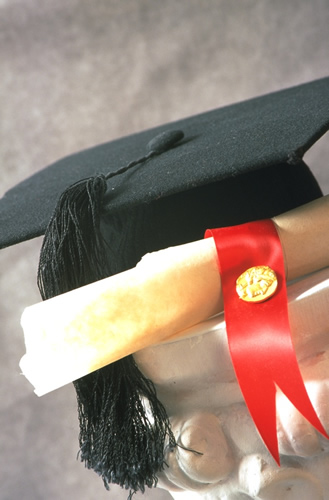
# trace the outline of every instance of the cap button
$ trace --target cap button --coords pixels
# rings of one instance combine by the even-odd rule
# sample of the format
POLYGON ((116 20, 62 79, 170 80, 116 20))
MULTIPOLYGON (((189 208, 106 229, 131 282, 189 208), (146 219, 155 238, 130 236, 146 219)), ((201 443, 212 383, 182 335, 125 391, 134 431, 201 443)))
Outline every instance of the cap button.
POLYGON ((184 133, 180 130, 168 130, 161 133, 156 136, 148 143, 146 147, 148 151, 153 153, 160 154, 174 146, 174 145, 184 137, 184 133))

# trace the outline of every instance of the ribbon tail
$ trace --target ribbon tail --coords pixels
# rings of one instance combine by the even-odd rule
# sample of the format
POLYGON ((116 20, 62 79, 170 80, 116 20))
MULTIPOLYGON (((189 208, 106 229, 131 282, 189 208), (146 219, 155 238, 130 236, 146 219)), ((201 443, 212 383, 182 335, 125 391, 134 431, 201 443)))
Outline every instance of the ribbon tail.
POLYGON ((240 388, 243 395, 250 414, 263 442, 278 465, 280 465, 279 449, 278 444, 276 418, 276 387, 274 381, 268 378, 264 378, 264 367, 261 367, 261 372, 257 378, 257 385, 244 374, 239 379, 240 388))
POLYGON ((276 379, 277 385, 295 407, 309 422, 317 431, 327 438, 329 437, 320 420, 313 406, 308 394, 303 380, 300 371, 293 347, 292 348, 292 352, 290 353, 289 360, 286 364, 286 369, 285 373, 281 375, 277 371, 276 379))
POLYGON ((244 349, 241 349, 241 339, 237 333, 238 330, 231 331, 229 326, 228 331, 228 339, 231 356, 239 385, 249 412, 264 443, 275 460, 280 466, 276 419, 276 386, 278 386, 285 395, 300 413, 324 436, 329 438, 317 415, 308 395, 304 382, 302 378, 290 335, 290 331, 283 328, 278 332, 265 333, 263 340, 260 332, 250 331, 248 337, 249 342, 244 340, 244 349), (254 346, 258 343, 262 345, 260 357, 259 350, 254 346), (277 343, 281 346, 279 351, 277 343))

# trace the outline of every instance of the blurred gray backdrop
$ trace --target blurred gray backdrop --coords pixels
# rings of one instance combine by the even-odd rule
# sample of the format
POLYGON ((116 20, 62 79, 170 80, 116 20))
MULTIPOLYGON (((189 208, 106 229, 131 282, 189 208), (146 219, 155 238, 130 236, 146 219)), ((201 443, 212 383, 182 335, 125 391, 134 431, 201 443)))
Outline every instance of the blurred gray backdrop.
MULTIPOLYGON (((0 0, 0 97, 1 101, 0 194, 34 172, 65 155, 115 138, 210 109, 329 75, 329 0, 36 0, 0 0)), ((38 399, 27 381, 20 374, 18 363, 25 350, 19 321, 23 308, 40 300, 35 282, 40 238, 0 252, 0 375, 0 500, 126 499, 127 493, 115 487, 108 494, 97 476, 77 461, 77 423, 75 397, 71 385, 38 399)), ((328 168, 329 140, 326 136, 307 154, 306 159, 316 174, 325 192, 329 193, 329 175, 328 168)), ((134 498, 169 499, 168 494, 156 489, 134 498)))

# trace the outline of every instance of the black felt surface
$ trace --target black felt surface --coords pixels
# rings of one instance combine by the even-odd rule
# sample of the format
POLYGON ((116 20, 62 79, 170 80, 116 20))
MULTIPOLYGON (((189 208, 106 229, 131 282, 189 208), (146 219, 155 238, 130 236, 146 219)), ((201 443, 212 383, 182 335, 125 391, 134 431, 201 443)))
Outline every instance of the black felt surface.
POLYGON ((59 195, 67 186, 80 179, 99 173, 107 173, 117 169, 147 153, 147 143, 160 132, 177 128, 184 132, 184 139, 173 148, 128 172, 109 181, 106 199, 107 209, 110 213, 216 181, 238 176, 243 173, 283 163, 298 164, 305 153, 329 128, 329 77, 319 80, 205 113, 103 144, 67 157, 51 165, 8 191, 0 201, 0 248, 8 246, 43 234, 59 195))

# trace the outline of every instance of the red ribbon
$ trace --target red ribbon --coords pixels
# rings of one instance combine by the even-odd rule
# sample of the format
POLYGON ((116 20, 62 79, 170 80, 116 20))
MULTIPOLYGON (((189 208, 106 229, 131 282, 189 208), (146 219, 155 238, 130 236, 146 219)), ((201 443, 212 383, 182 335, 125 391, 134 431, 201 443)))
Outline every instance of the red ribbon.
POLYGON ((236 226, 205 231, 205 237, 213 237, 216 245, 218 257, 224 305, 224 310, 229 347, 232 361, 241 390, 252 418, 266 446, 278 464, 280 464, 276 426, 276 384, 304 417, 324 436, 328 436, 317 415, 308 396, 299 368, 291 337, 288 314, 284 260, 280 240, 272 220, 264 220, 236 226), (274 295, 264 302, 252 303, 241 300, 236 291, 236 279, 250 267, 267 265, 277 274, 278 286, 274 295))

